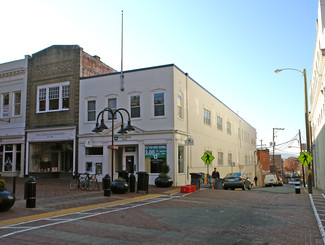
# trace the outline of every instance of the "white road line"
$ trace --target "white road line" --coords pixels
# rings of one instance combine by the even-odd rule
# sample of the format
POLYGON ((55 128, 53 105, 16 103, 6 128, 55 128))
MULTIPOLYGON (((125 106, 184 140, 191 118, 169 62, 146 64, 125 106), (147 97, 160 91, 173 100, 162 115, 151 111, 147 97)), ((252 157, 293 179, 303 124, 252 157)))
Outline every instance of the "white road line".
POLYGON ((136 201, 128 203, 120 204, 113 206, 108 206, 111 207, 115 207, 114 209, 108 210, 103 212, 99 212, 89 213, 81 217, 79 217, 71 219, 64 219, 64 216, 66 216, 78 214, 84 214, 85 211, 98 210, 103 209, 102 207, 100 208, 96 208, 83 211, 66 214, 55 216, 51 218, 44 218, 20 223, 3 227, 0 227, 1 230, 8 229, 21 229, 20 227, 15 227, 24 224, 28 224, 30 223, 44 220, 53 221, 57 220, 58 222, 51 223, 38 226, 25 226, 24 230, 19 230, 6 234, 0 236, 0 239, 6 237, 14 235, 18 233, 26 232, 32 230, 39 229, 50 226, 66 223, 88 218, 100 215, 124 210, 138 207, 150 204, 164 201, 169 200, 175 198, 179 198, 185 196, 185 195, 174 196, 170 195, 168 198, 164 196, 164 198, 158 197, 154 197, 146 199, 147 200, 151 200, 150 202, 140 203, 138 203, 143 201, 144 200, 138 201, 136 201), (117 209, 118 206, 123 206, 119 208, 118 207, 117 209), (130 204, 134 204, 130 206, 129 207, 130 204), (128 206, 127 207, 122 207, 124 206, 128 206))
MULTIPOLYGON (((319 228, 322 238, 324 245, 325 245, 325 234, 324 227, 321 220, 320 219, 316 208, 314 204, 312 194, 309 194, 311 204, 316 218, 319 228)), ((324 194, 323 197, 325 198, 324 194)))

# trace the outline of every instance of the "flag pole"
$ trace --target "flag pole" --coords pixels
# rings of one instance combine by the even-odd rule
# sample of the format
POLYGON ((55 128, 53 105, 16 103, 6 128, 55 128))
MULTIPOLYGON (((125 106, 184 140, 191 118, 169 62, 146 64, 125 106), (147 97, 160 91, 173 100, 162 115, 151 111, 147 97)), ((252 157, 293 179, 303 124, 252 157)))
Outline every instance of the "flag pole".
POLYGON ((124 81, 123 66, 123 9, 122 11, 122 15, 121 30, 121 65, 120 80, 120 90, 123 91, 124 91, 124 81))

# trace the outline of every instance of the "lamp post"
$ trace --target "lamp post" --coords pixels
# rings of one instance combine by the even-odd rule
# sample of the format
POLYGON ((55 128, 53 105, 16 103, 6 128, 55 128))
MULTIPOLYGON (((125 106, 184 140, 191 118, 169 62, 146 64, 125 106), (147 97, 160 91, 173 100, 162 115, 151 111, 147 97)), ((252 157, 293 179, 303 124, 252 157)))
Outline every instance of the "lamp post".
POLYGON ((102 130, 108 129, 104 122, 104 113, 106 112, 110 113, 112 119, 111 122, 112 120, 111 146, 108 147, 112 150, 111 153, 111 177, 113 180, 114 168, 114 163, 113 165, 114 157, 114 148, 115 150, 114 143, 114 121, 115 115, 119 114, 121 118, 122 121, 120 130, 116 133, 123 134, 135 130, 131 124, 130 115, 128 111, 126 109, 122 108, 116 109, 112 109, 108 107, 106 107, 97 115, 96 124, 95 128, 91 131, 97 133, 104 131, 102 130), (128 119, 128 123, 126 127, 124 129, 124 119, 122 114, 121 111, 123 111, 127 113, 128 119), (101 121, 99 125, 99 119, 101 115, 101 121))
MULTIPOLYGON (((303 75, 304 81, 304 90, 305 108, 305 120, 306 134, 307 148, 307 152, 310 153, 311 152, 310 141, 310 136, 309 131, 310 127, 309 127, 308 108, 307 89, 307 82, 306 73, 306 69, 303 69, 303 71, 297 69, 291 68, 286 68, 282 69, 278 69, 273 72, 278 73, 284 70, 291 70, 299 72, 303 75)), ((307 179, 308 187, 308 191, 311 195, 312 193, 312 184, 311 167, 311 163, 309 163, 308 166, 308 175, 307 179)))

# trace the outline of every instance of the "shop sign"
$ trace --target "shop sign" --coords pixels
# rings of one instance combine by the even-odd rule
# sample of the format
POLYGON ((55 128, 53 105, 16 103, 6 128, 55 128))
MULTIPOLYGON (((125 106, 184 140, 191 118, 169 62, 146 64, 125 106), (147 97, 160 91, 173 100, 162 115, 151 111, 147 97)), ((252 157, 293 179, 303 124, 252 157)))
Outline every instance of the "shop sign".
POLYGON ((166 152, 167 150, 166 145, 146 145, 145 148, 145 158, 152 158, 156 159, 161 158, 166 158, 166 152))
POLYGON ((131 136, 126 136, 122 135, 124 136, 114 136, 114 141, 123 140, 127 140, 131 139, 131 136))

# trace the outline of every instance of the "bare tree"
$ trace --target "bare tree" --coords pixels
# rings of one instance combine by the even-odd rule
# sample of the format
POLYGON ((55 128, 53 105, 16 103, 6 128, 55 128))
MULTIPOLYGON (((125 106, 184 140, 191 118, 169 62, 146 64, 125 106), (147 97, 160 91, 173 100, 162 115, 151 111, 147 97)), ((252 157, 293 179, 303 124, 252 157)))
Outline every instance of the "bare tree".
POLYGON ((290 172, 294 175, 299 169, 300 171, 301 164, 297 159, 296 157, 290 157, 286 159, 283 165, 283 169, 284 169, 286 173, 290 173, 290 172))

